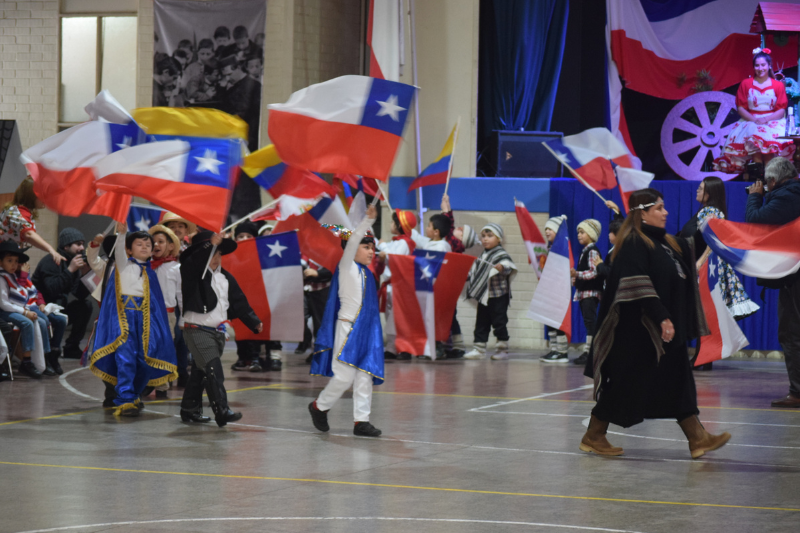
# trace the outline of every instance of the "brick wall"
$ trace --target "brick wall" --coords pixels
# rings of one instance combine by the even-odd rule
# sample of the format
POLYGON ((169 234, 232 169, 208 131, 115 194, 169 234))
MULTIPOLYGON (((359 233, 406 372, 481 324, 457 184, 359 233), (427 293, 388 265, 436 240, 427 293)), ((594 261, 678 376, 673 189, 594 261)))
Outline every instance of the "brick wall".
MULTIPOLYGON (((544 326, 527 318, 526 313, 537 284, 537 278, 527 259, 527 253, 514 212, 470 212, 454 211, 456 226, 471 225, 478 233, 484 224, 491 222, 500 224, 505 234, 504 248, 511 256, 519 272, 511 285, 512 297, 509 312, 509 323, 510 345, 513 349, 524 352, 528 350, 543 349, 545 345, 544 326)), ((471 346, 476 313, 476 307, 462 300, 458 303, 457 314, 467 346, 471 346)), ((543 227, 549 217, 548 213, 532 213, 533 218, 539 227, 543 227)), ((428 218, 440 211, 430 211, 425 213, 425 222, 416 229, 424 231, 428 218)), ((384 224, 382 237, 385 241, 391 238, 388 225, 384 224)), ((481 253, 482 249, 479 245, 466 252, 476 256, 481 253)), ((391 215, 385 207, 381 217, 387 221, 391 215)), ((489 347, 493 346, 496 339, 490 335, 489 347)))
MULTIPOLYGON (((40 1, 0 2, 0 59, 2 66, 0 73, 0 119, 17 121, 18 128, 23 150, 57 132, 58 12, 58 1, 40 1)), ((38 232, 49 242, 55 245, 57 234, 57 215, 44 209, 37 221, 38 232)), ((34 264, 44 254, 32 249, 31 254, 34 264)))

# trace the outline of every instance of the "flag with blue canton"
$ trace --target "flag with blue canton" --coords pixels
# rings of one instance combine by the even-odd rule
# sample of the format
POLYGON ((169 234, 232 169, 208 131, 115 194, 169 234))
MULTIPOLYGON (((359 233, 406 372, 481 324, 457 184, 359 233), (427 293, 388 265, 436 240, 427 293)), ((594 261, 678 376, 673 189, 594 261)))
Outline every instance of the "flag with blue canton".
POLYGON ((127 221, 128 228, 132 231, 146 231, 153 226, 158 224, 164 212, 164 209, 154 206, 151 208, 135 205, 131 205, 127 221))
POLYGON ((228 189, 232 188, 233 169, 241 165, 242 161, 242 149, 243 145, 241 139, 229 139, 165 135, 147 135, 147 142, 155 142, 171 140, 181 140, 189 143, 190 147, 183 182, 188 184, 207 185, 228 189))
POLYGON ((433 292, 434 283, 442 266, 442 261, 435 258, 430 258, 417 256, 414 261, 415 277, 415 287, 416 291, 433 292))
POLYGON ((373 78, 368 98, 364 108, 360 124, 400 136, 402 135, 415 90, 413 86, 392 81, 373 78))
POLYGON ((134 121, 127 124, 119 124, 109 123, 108 125, 110 136, 110 154, 125 148, 142 144, 146 142, 146 134, 134 121))
POLYGON ((301 257, 299 243, 296 232, 289 232, 279 234, 260 237, 256 240, 256 246, 262 271, 280 267, 291 266, 300 266, 301 262, 301 257))

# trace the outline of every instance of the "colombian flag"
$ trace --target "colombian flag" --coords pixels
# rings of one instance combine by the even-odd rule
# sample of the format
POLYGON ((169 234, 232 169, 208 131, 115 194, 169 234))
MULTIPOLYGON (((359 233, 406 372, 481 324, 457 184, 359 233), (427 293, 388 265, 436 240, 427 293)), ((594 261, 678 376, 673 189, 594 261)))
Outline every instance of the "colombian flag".
POLYGON ((408 192, 424 186, 442 184, 446 184, 452 165, 452 157, 457 137, 458 124, 456 125, 451 132, 449 137, 437 159, 437 160, 424 169, 420 176, 413 181, 409 187, 408 192))
POLYGON ((273 198, 277 198, 283 195, 305 198, 315 198, 324 193, 335 196, 335 190, 329 184, 312 172, 296 168, 288 165, 281 160, 274 145, 269 145, 246 156, 241 170, 260 186, 268 191, 273 198))

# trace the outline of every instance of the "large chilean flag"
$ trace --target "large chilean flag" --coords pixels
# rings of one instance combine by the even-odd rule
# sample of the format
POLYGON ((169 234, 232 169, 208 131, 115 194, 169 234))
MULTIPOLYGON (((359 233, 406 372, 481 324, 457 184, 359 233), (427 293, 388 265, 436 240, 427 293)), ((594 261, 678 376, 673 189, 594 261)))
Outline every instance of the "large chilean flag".
POLYGON ((233 320, 237 340, 274 340, 301 341, 303 337, 303 280, 300 250, 296 232, 290 232, 260 237, 239 242, 236 251, 223 257, 222 266, 233 275, 246 294, 248 302, 264 325, 262 333, 254 334, 238 320, 233 320))
POLYGON ((436 315, 434 293, 434 284, 442 264, 440 258, 427 259, 423 257, 391 255, 392 278, 396 334, 396 344, 398 351, 420 356, 425 355, 435 359, 436 315))
POLYGON ((571 337, 571 315, 572 293, 570 270, 573 261, 566 220, 560 226, 552 245, 526 316, 534 320, 564 332, 569 340, 571 337))
POLYGON ((470 255, 448 252, 439 252, 420 249, 415 249, 412 255, 424 258, 428 261, 440 262, 440 266, 433 289, 435 306, 436 341, 447 341, 450 336, 452 322, 459 298, 463 291, 470 269, 476 258, 470 255))
POLYGON ((344 173, 368 176, 384 180, 388 178, 400 142, 415 88, 405 84, 363 76, 348 75, 310 86, 292 94, 287 103, 269 105, 269 137, 273 142, 282 161, 295 167, 323 173, 344 173))

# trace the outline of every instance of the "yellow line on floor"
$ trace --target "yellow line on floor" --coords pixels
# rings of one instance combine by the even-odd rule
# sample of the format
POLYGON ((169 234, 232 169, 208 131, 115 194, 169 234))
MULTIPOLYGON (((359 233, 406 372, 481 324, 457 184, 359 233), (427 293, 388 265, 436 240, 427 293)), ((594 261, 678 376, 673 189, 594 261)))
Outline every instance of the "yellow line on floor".
POLYGON ((98 467, 10 462, 0 461, 0 465, 53 468, 110 472, 206 477, 212 478, 262 480, 356 486, 449 492, 472 494, 511 496, 539 498, 565 499, 619 503, 626 503, 716 508, 795 512, 800 512, 800 508, 767 507, 742 505, 668 501, 614 498, 583 496, 548 494, 528 493, 437 487, 402 485, 303 478, 295 478, 260 476, 253 476, 226 474, 215 474, 192 472, 176 472, 98 467))

